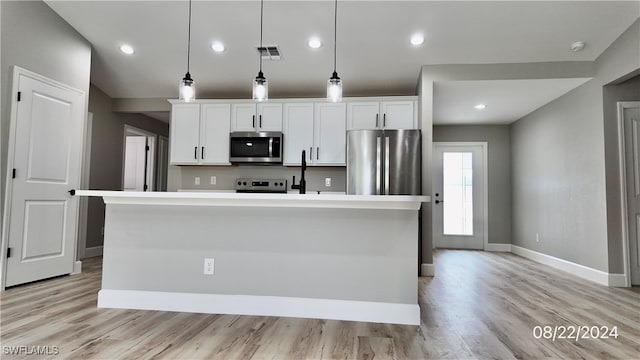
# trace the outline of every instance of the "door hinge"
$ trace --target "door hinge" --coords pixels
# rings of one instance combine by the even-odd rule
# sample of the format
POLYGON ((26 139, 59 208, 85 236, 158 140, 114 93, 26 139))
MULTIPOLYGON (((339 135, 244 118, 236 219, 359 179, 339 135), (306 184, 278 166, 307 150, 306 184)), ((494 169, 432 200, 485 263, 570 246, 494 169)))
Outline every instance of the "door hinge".
POLYGON ((17 93, 17 100, 18 102, 21 101, 21 93, 19 90, 17 93))
POLYGON ((7 248, 7 258, 10 258, 11 256, 11 252, 12 248, 8 247, 10 248, 7 248))
POLYGON ((149 151, 150 149, 151 148, 147 145, 145 148, 146 151, 149 151))
POLYGON ((15 179, 16 177, 16 168, 13 168, 12 171, 12 178, 15 179))

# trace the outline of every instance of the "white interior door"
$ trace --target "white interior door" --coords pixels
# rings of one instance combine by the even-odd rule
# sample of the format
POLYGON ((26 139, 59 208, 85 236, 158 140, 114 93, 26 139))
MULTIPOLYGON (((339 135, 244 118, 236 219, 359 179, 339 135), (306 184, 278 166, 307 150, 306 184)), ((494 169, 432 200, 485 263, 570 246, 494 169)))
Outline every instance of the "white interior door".
POLYGON ((433 232, 434 246, 438 248, 484 249, 485 236, 484 203, 484 150, 482 145, 476 144, 471 145, 439 143, 434 143, 434 160, 433 197, 433 232))
POLYGON ((630 276, 632 285, 640 285, 640 102, 633 102, 623 108, 623 113, 625 145, 625 162, 627 205, 627 221, 628 227, 630 276))
POLYGON ((12 125, 10 139, 9 172, 16 175, 8 180, 6 208, 9 226, 5 233, 8 255, 6 266, 5 286, 10 286, 73 272, 77 231, 78 201, 67 192, 72 189, 77 189, 80 181, 83 133, 85 114, 85 93, 15 67, 14 80, 20 95, 12 110, 12 125))
POLYGON ((123 187, 125 191, 145 191, 146 180, 147 154, 147 140, 146 136, 126 136, 124 175, 124 183, 123 187))

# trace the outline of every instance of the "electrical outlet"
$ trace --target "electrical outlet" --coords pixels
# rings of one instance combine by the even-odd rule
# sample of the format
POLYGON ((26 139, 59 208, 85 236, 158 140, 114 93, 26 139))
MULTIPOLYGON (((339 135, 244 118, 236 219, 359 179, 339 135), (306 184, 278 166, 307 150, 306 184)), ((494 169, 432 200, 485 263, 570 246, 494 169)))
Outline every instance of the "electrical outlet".
POLYGON ((212 185, 216 185, 217 183, 217 177, 215 176, 211 176, 210 180, 210 184, 212 185))
POLYGON ((215 264, 214 259, 215 258, 205 258, 204 261, 204 275, 214 275, 215 264))
POLYGON ((538 243, 540 242, 540 238, 539 233, 536 233, 536 239, 535 237, 536 243, 538 243))
POLYGON ((332 178, 328 177, 326 178, 325 179, 325 187, 331 187, 332 182, 332 178))
POLYGON ((195 177, 194 182, 195 185, 200 185, 200 177, 195 177))

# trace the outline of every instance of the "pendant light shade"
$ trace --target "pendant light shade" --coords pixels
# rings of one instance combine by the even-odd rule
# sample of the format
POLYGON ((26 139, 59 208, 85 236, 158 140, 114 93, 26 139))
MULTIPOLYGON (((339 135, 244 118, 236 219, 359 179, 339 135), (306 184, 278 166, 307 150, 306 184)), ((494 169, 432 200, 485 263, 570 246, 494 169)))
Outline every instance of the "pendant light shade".
POLYGON ((264 101, 268 99, 268 81, 263 75, 262 71, 259 71, 258 76, 254 79, 252 96, 253 100, 260 101, 264 101))
POLYGON ((263 0, 261 0, 260 28, 260 49, 259 53, 260 65, 259 71, 257 76, 253 82, 252 99, 256 101, 264 101, 268 100, 268 80, 264 76, 262 71, 262 67, 263 31, 263 0))
POLYGON ((187 72, 184 77, 181 81, 179 87, 179 100, 182 100, 186 102, 190 102, 195 100, 195 85, 193 80, 188 72, 187 72))
POLYGON ((179 100, 187 102, 191 102, 195 100, 195 84, 189 72, 190 58, 190 45, 191 23, 191 0, 189 0, 189 8, 188 31, 188 40, 187 63, 187 71, 184 77, 180 82, 179 89, 179 100))
POLYGON ((337 47, 337 0, 335 0, 334 7, 334 69, 332 75, 329 79, 327 85, 327 100, 331 102, 338 102, 342 101, 342 81, 338 75, 336 68, 336 61, 337 57, 336 53, 337 47))

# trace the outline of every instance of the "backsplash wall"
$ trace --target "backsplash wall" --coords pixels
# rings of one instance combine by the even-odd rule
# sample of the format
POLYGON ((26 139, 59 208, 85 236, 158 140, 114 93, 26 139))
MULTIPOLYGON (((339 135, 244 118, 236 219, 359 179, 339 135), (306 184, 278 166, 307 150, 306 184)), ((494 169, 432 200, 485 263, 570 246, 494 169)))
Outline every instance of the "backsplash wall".
MULTIPOLYGON (((299 183, 300 175, 300 167, 268 166, 252 166, 236 165, 234 166, 180 166, 181 174, 181 184, 176 184, 174 189, 197 189, 202 190, 206 189, 217 190, 235 190, 235 182, 237 178, 287 179, 287 189, 291 191, 292 177, 296 176, 296 184, 299 183), (216 184, 212 186, 211 181, 212 176, 216 176, 216 184), (200 177, 200 185, 195 185, 195 178, 200 177)), ((307 167, 305 174, 307 182, 307 192, 321 191, 346 192, 346 167, 307 167), (325 186, 325 178, 331 178, 331 186, 325 186)))

